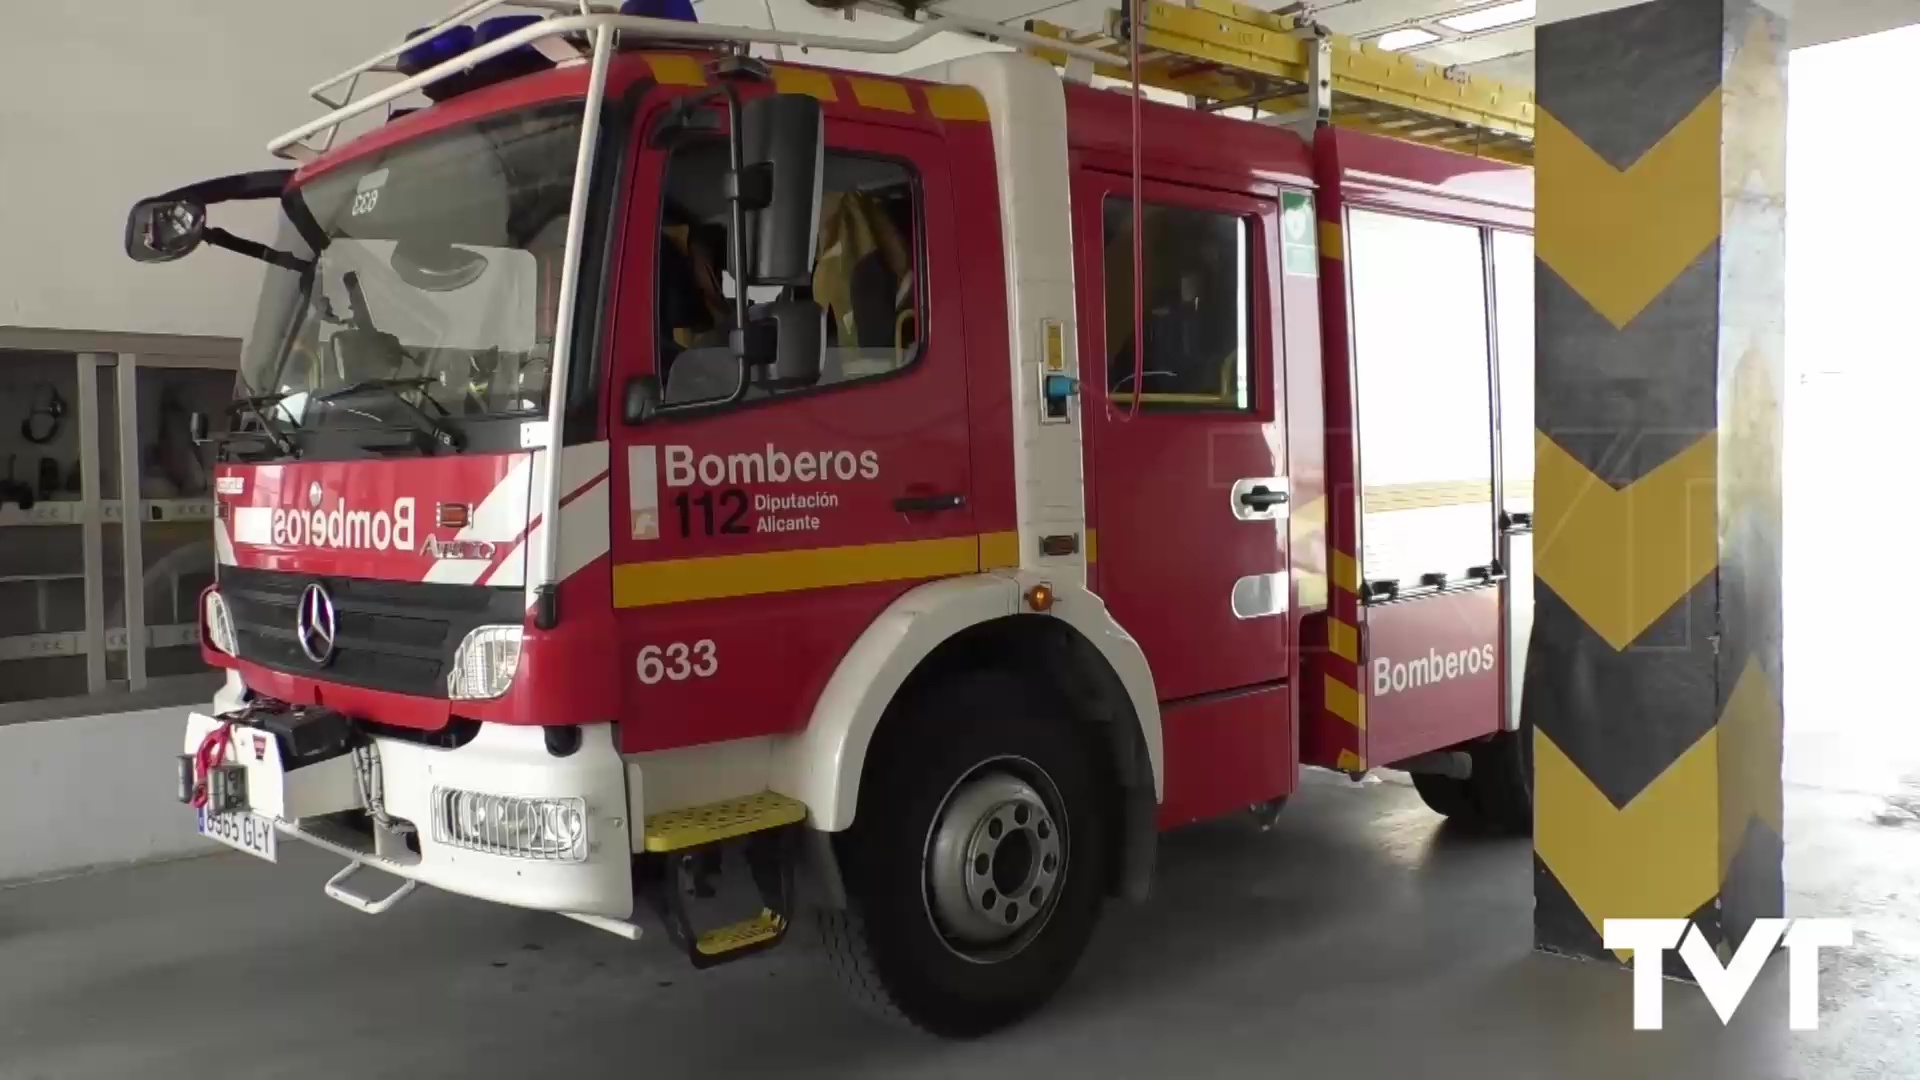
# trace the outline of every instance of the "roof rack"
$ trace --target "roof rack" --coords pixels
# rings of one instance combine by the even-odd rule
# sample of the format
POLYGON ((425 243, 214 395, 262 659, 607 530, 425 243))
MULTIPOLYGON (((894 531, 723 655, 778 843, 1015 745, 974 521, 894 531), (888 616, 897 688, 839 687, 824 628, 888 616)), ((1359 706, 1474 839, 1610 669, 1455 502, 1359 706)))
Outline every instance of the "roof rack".
POLYGON ((422 33, 311 87, 310 96, 332 111, 271 140, 267 148, 278 157, 307 161, 329 150, 340 124, 522 46, 530 46, 561 65, 584 63, 591 57, 591 42, 600 29, 678 43, 741 47, 764 44, 882 55, 899 54, 942 33, 957 32, 1027 50, 1088 64, 1105 60, 1103 52, 983 19, 946 13, 917 23, 913 31, 892 39, 871 39, 748 27, 684 22, 618 14, 615 6, 599 0, 474 0, 422 33), (501 7, 544 11, 546 18, 473 49, 425 71, 360 95, 362 77, 369 74, 399 74, 395 61, 410 45, 433 38, 452 26, 468 24, 501 7))
POLYGON ((1108 11, 1104 30, 1086 34, 1034 19, 1025 28, 1049 43, 1029 50, 1071 71, 1089 47, 1105 55, 1093 63, 1096 74, 1129 79, 1130 13, 1136 3, 1141 13, 1141 83, 1193 97, 1198 108, 1210 111, 1241 107, 1272 113, 1272 123, 1325 122, 1504 161, 1532 164, 1535 107, 1533 92, 1489 79, 1438 67, 1330 32, 1317 24, 1223 0, 1124 0, 1122 9, 1108 11))

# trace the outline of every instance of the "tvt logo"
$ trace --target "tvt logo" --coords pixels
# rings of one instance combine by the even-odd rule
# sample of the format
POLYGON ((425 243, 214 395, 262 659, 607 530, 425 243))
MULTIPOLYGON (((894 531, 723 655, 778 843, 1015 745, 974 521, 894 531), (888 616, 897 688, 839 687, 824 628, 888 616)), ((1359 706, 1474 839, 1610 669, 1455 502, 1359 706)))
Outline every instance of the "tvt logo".
POLYGON ((1677 945, 1680 956, 1723 1023, 1729 1023, 1776 945, 1784 943, 1789 955, 1789 1025, 1792 1030, 1815 1030, 1818 1026, 1818 949, 1849 946, 1854 942, 1850 921, 1842 919, 1756 919, 1725 967, 1698 928, 1683 919, 1605 919, 1602 940, 1607 949, 1633 949, 1634 1029, 1659 1031, 1663 1026, 1663 955, 1677 945))

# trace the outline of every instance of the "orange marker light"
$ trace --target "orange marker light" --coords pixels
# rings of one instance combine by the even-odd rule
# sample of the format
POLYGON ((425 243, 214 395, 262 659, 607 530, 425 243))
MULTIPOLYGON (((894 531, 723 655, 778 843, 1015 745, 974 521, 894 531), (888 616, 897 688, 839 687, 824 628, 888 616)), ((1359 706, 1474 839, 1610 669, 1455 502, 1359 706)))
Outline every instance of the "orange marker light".
POLYGON ((470 523, 470 508, 467 504, 451 503, 440 503, 437 507, 436 523, 439 528, 464 528, 470 523))
POLYGON ((1026 591, 1026 600, 1029 606, 1033 611, 1043 613, 1049 611, 1053 605, 1054 595, 1050 585, 1045 583, 1041 583, 1033 586, 1026 591))

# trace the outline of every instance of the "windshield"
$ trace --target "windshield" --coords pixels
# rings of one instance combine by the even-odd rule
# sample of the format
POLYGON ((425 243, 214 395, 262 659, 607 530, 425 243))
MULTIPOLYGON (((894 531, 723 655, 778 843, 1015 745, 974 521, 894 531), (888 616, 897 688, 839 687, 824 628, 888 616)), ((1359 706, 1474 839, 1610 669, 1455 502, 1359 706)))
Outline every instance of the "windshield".
POLYGON ((581 116, 578 102, 562 102, 477 120, 355 160, 288 192, 280 247, 316 261, 308 272, 271 268, 242 361, 243 394, 284 395, 281 416, 303 428, 387 423, 401 404, 380 387, 341 393, 371 380, 403 380, 405 397, 450 420, 545 412, 562 262, 581 116), (294 227, 303 216, 311 216, 311 228, 294 227))

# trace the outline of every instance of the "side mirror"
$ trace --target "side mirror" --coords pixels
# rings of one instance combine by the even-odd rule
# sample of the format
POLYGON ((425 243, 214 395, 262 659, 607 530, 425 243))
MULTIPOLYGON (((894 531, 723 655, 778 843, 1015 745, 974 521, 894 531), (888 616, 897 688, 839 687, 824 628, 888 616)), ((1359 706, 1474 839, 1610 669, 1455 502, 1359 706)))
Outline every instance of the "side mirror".
POLYGON ((751 283, 787 286, 811 284, 821 200, 824 155, 822 110, 818 99, 805 94, 776 94, 747 102, 740 108, 744 175, 734 179, 743 193, 752 193, 749 233, 752 239, 749 268, 751 283))
POLYGON ((127 255, 137 262, 155 263, 175 260, 188 254, 202 243, 206 228, 206 209, 204 204, 192 200, 172 198, 156 198, 137 202, 129 213, 124 242, 127 255))
POLYGON ((817 384, 821 375, 825 338, 824 310, 812 301, 784 300, 755 306, 744 339, 744 354, 749 365, 767 370, 758 382, 772 389, 782 390, 809 387, 817 384))

